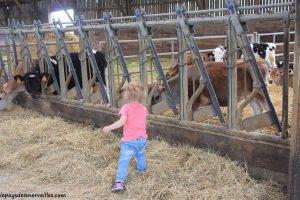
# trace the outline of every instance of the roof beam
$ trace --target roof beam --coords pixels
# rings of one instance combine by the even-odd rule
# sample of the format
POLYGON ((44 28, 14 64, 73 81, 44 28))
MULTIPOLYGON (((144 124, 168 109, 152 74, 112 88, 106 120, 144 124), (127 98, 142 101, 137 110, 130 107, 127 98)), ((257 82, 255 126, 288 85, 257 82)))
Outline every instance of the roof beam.
POLYGON ((28 14, 28 13, 24 11, 19 1, 17 0, 13 1, 15 2, 17 6, 20 10, 26 17, 26 18, 30 19, 31 18, 28 14))
POLYGON ((70 20, 70 21, 74 21, 74 20, 67 11, 63 4, 61 0, 58 0, 58 2, 63 9, 66 14, 70 20))

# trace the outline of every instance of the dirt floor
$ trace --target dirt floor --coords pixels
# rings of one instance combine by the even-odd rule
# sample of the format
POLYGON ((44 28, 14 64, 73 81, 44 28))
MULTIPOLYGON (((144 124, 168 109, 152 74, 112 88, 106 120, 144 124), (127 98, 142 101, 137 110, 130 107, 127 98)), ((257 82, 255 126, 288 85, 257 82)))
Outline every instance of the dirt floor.
POLYGON ((233 162, 210 151, 197 149, 186 146, 174 147, 158 139, 150 141, 147 148, 147 162, 148 166, 146 175, 139 176, 135 171, 135 161, 131 162, 126 185, 127 191, 123 194, 112 194, 111 189, 116 173, 119 148, 119 134, 103 134, 100 129, 84 124, 70 122, 56 117, 45 117, 38 113, 15 106, 9 110, 0 113, 0 193, 41 193, 66 194, 67 198, 61 199, 128 199, 132 200, 149 199, 164 199, 180 200, 184 199, 231 200, 282 200, 287 198, 280 190, 280 186, 270 181, 259 182, 249 177, 245 164, 233 162))

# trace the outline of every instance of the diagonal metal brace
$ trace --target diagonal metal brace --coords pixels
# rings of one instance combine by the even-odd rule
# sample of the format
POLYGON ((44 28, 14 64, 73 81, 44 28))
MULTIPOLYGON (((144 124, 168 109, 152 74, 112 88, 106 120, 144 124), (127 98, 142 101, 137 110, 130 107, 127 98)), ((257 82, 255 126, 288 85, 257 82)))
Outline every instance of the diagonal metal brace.
POLYGON ((60 21, 57 21, 53 20, 54 30, 57 37, 60 43, 61 47, 60 51, 61 50, 63 50, 63 53, 66 59, 68 66, 69 71, 71 72, 74 80, 75 84, 76 91, 79 98, 82 99, 83 97, 79 82, 73 63, 67 48, 64 38, 63 39, 62 33, 59 29, 62 25, 60 21))
POLYGON ((236 9, 237 6, 235 1, 230 1, 227 5, 228 10, 230 14, 230 20, 236 32, 238 45, 245 48, 242 48, 242 52, 246 59, 248 58, 249 64, 252 70, 253 70, 253 74, 258 82, 260 88, 261 88, 266 100, 269 107, 270 111, 272 114, 272 119, 275 124, 278 131, 281 132, 282 130, 281 125, 280 123, 274 107, 272 103, 267 89, 260 70, 257 63, 253 52, 251 49, 250 43, 246 34, 244 26, 241 23, 237 14, 236 9))
POLYGON ((110 22, 111 15, 107 14, 104 13, 105 29, 107 33, 108 38, 110 39, 115 51, 117 57, 120 63, 121 68, 122 66, 123 76, 128 80, 126 81, 131 82, 131 80, 127 65, 125 61, 123 52, 119 42, 116 36, 117 35, 116 32, 118 30, 115 30, 111 27, 110 22))
POLYGON ((54 71, 54 68, 50 59, 50 57, 45 43, 40 32, 40 26, 41 22, 40 20, 36 21, 34 19, 34 25, 35 35, 39 42, 40 46, 39 50, 41 51, 44 56, 45 60, 47 64, 48 71, 49 71, 51 75, 53 80, 54 86, 55 89, 58 94, 62 94, 61 93, 57 78, 54 71))
POLYGON ((135 13, 135 15, 137 19, 138 27, 136 27, 140 30, 142 38, 144 39, 146 46, 150 49, 152 56, 154 59, 155 66, 159 76, 159 78, 163 83, 164 86, 166 90, 167 101, 169 106, 176 115, 178 113, 173 95, 171 91, 167 80, 162 67, 160 60, 155 47, 150 33, 151 33, 151 29, 150 27, 146 27, 143 19, 143 15, 142 11, 137 9, 135 13))
POLYGON ((194 58, 199 69, 200 74, 201 74, 204 79, 211 98, 214 109, 221 123, 224 123, 224 119, 222 114, 218 100, 215 93, 211 82, 207 71, 203 61, 200 55, 198 47, 193 34, 193 27, 186 22, 185 20, 184 13, 185 9, 182 7, 177 7, 176 14, 177 12, 177 17, 179 26, 180 26, 184 36, 186 37, 186 40, 187 46, 191 47, 191 49, 195 58, 194 58))
MULTIPOLYGON (((2 72, 4 72, 4 79, 6 83, 8 80, 8 75, 6 71, 4 63, 2 58, 1 49, 0 52, 0 63, 2 72)), ((1 79, 1 75, 0 73, 0 77, 1 79)))
POLYGON ((25 41, 24 34, 21 29, 21 25, 20 24, 16 25, 18 26, 17 29, 17 35, 19 36, 19 40, 23 47, 23 49, 21 51, 25 50, 27 52, 24 55, 25 58, 26 56, 30 65, 30 69, 32 69, 34 67, 31 54, 30 51, 28 43, 25 41))
POLYGON ((76 20, 78 28, 78 32, 83 40, 84 45, 87 53, 87 58, 90 62, 93 69, 96 73, 96 75, 98 79, 98 86, 100 90, 101 96, 105 102, 106 103, 110 102, 109 101, 108 96, 106 91, 104 82, 102 78, 101 73, 98 66, 90 44, 87 37, 87 33, 84 31, 83 31, 81 23, 83 19, 83 16, 79 17, 78 16, 76 20))

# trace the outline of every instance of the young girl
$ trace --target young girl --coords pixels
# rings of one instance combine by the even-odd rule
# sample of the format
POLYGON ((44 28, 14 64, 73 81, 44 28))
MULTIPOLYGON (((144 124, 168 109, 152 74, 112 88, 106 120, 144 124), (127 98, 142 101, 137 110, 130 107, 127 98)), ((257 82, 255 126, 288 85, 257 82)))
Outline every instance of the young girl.
POLYGON ((121 108, 119 112, 120 119, 116 122, 110 125, 103 128, 104 133, 107 133, 112 130, 119 128, 123 126, 123 136, 121 139, 120 157, 119 160, 116 181, 112 189, 112 192, 119 192, 124 191, 125 188, 124 185, 126 178, 128 166, 132 157, 136 158, 137 164, 137 172, 141 174, 146 171, 146 165, 145 150, 147 142, 146 125, 147 112, 147 108, 143 104, 144 99, 143 86, 138 82, 130 82, 125 91, 124 97, 126 103, 121 108))

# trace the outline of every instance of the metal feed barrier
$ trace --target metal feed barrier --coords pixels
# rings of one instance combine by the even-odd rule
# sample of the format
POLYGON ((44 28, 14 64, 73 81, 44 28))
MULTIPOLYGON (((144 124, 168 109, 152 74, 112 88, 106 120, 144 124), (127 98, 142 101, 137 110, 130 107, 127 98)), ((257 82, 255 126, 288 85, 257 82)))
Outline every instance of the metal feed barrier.
MULTIPOLYGON (((42 89, 42 99, 33 99, 25 95, 21 96, 18 101, 21 105, 25 105, 42 112, 55 115, 59 115, 68 119, 91 123, 101 127, 115 120, 115 115, 123 86, 134 79, 127 65, 117 35, 118 31, 124 29, 138 30, 140 76, 138 78, 144 85, 146 89, 147 104, 150 111, 160 111, 171 108, 176 114, 177 109, 172 91, 169 86, 162 67, 160 57, 154 44, 151 32, 152 28, 167 25, 177 26, 178 57, 179 61, 180 94, 179 119, 167 117, 149 115, 151 125, 148 130, 149 134, 154 136, 159 135, 173 143, 187 143, 199 147, 211 147, 235 160, 246 161, 249 166, 254 166, 252 173, 257 177, 267 178, 268 174, 265 170, 270 171, 275 174, 276 180, 284 182, 287 174, 288 152, 288 142, 280 137, 256 133, 248 133, 237 130, 240 129, 250 130, 254 128, 260 128, 274 124, 280 133, 281 126, 269 97, 262 79, 252 52, 249 48, 249 43, 245 24, 249 22, 283 20, 284 27, 284 49, 289 45, 289 21, 294 20, 293 3, 284 3, 260 6, 237 7, 231 2, 232 10, 223 9, 211 10, 185 11, 183 7, 178 7, 177 12, 152 15, 137 11, 136 16, 122 17, 123 21, 130 18, 131 22, 115 23, 121 18, 105 15, 103 19, 85 20, 79 17, 67 27, 63 27, 61 23, 25 25, 11 23, 10 27, 0 28, 0 34, 4 35, 7 39, 6 51, 0 53, 5 54, 10 68, 17 65, 17 54, 19 53, 27 70, 33 66, 29 45, 25 35, 35 35, 38 56, 40 60, 41 71, 46 70, 54 77, 49 61, 48 42, 44 40, 46 34, 55 33, 60 76, 55 78, 61 87, 45 85, 42 89), (210 77, 201 58, 192 27, 205 24, 225 24, 228 50, 226 62, 228 69, 228 100, 227 123, 228 129, 224 127, 192 122, 193 121, 199 122, 217 115, 220 122, 224 121, 214 90, 210 82, 210 77), (263 93, 271 110, 259 116, 254 116, 250 119, 239 119, 247 100, 238 108, 237 103, 237 77, 236 56, 237 46, 241 47, 249 66, 255 85, 252 95, 259 91, 263 93), (108 93, 105 87, 93 55, 89 35, 90 31, 105 31, 107 39, 106 57, 108 64, 108 93), (67 32, 74 32, 79 35, 80 60, 82 68, 82 89, 77 78, 64 35, 67 32), (189 98, 187 92, 187 77, 185 64, 186 59, 183 53, 187 50, 191 50, 193 57, 193 63, 200 74, 200 85, 189 98), (213 103, 201 111, 195 112, 192 108, 194 99, 201 95, 203 87, 207 87, 213 103), (166 90, 164 97, 165 102, 157 107, 151 103, 154 94, 162 84, 166 90), (285 12, 266 12, 250 15, 239 14, 248 10, 276 9, 285 12), (148 77, 149 65, 154 66, 156 82, 148 88, 148 77), (77 84, 73 89, 68 90, 67 86, 72 76, 77 84), (94 94, 90 91, 93 84, 98 84, 99 91, 94 94), (221 11, 228 14, 220 17, 210 17, 221 11), (21 49, 17 53, 15 40, 20 43, 21 49), (166 15, 166 20, 152 20, 166 15), (121 81, 117 83, 115 76, 122 76, 121 81), (189 17, 199 13, 199 18, 189 17), (53 95, 53 90, 57 90, 57 95, 53 95), (102 105, 93 103, 101 101, 102 105), (118 62, 117 67, 112 62, 118 62), (168 16, 175 17, 168 20, 168 16)), ((284 70, 288 69, 288 51, 284 51, 284 70)), ((282 121, 282 130, 286 131, 286 122, 282 121)), ((284 89, 287 85, 287 78, 284 78, 284 89)), ((8 77, 11 78, 12 74, 8 69, 8 77)), ((283 115, 287 118, 287 112, 283 115)))
MULTIPOLYGON (((227 41, 229 45, 236 38, 246 59, 250 64, 249 68, 254 82, 253 98, 257 92, 262 91, 267 101, 270 111, 259 116, 254 116, 248 120, 242 120, 242 112, 251 99, 245 100, 239 109, 232 99, 236 99, 236 91, 230 89, 236 87, 235 66, 228 63, 229 68, 234 70, 227 75, 232 79, 229 83, 229 91, 228 99, 230 103, 228 109, 229 116, 228 127, 238 129, 253 130, 274 124, 279 132, 281 132, 281 126, 261 76, 249 44, 246 32, 245 23, 249 21, 272 20, 286 19, 291 20, 293 16, 290 11, 279 13, 248 15, 237 15, 239 11, 250 9, 257 9, 285 7, 291 9, 294 3, 261 6, 237 7, 233 2, 229 11, 230 15, 219 17, 190 18, 188 14, 210 14, 221 10, 186 11, 184 7, 178 7, 176 13, 169 13, 164 15, 177 15, 177 20, 151 21, 146 21, 147 18, 160 17, 165 14, 148 15, 139 9, 136 13, 136 21, 127 23, 112 23, 120 18, 104 14, 104 19, 90 20, 85 20, 79 17, 68 27, 64 28, 60 22, 54 22, 53 25, 35 22, 33 26, 29 25, 13 24, 8 29, 1 29, 1 34, 5 34, 10 41, 18 40, 22 46, 20 52, 27 72, 33 65, 30 50, 24 34, 35 34, 41 72, 45 70, 49 71, 54 80, 53 86, 43 86, 42 93, 44 98, 53 97, 52 93, 56 90, 58 94, 55 98, 67 101, 76 98, 80 100, 77 104, 87 104, 99 101, 109 103, 109 107, 117 107, 121 91, 126 81, 130 83, 131 79, 117 35, 118 30, 137 28, 140 46, 139 60, 140 66, 140 80, 148 89, 146 62, 151 61, 155 67, 157 74, 157 81, 150 91, 146 92, 148 109, 157 114, 170 107, 175 114, 177 110, 174 98, 164 74, 162 66, 151 36, 151 27, 160 26, 166 24, 177 25, 177 31, 179 48, 178 53, 180 68, 181 92, 180 119, 187 120, 203 121, 216 115, 222 124, 224 121, 223 116, 204 64, 199 53, 199 48, 196 44, 192 26, 200 24, 211 23, 224 23, 235 29, 234 37, 228 37, 227 41), (88 31, 105 30, 107 41, 108 81, 109 99, 94 57, 88 35, 88 31), (64 33, 72 31, 78 33, 79 39, 81 65, 93 68, 94 75, 89 82, 87 72, 83 66, 82 75, 83 85, 81 89, 64 37, 64 33), (201 84, 192 96, 188 99, 187 88, 188 88, 184 54, 186 50, 191 50, 194 63, 197 67, 201 75, 199 80, 201 84), (55 33, 57 41, 57 57, 59 61, 60 78, 60 89, 58 85, 58 77, 55 77, 43 35, 48 33, 55 33), (207 87, 212 101, 212 107, 200 108, 196 113, 192 109, 193 103, 201 94, 204 87, 207 87), (165 103, 151 107, 151 101, 160 84, 166 88, 165 103), (122 82, 116 87, 114 67, 113 63, 114 59, 119 63, 122 74, 122 82), (97 78, 100 91, 96 100, 91 101, 91 88, 97 78), (72 76, 76 86, 68 91, 67 86, 72 76), (147 55, 151 56, 147 60, 147 55), (65 70, 63 66, 68 66, 65 70), (47 68, 45 66, 44 58, 47 68)), ((13 52, 15 58, 17 52, 13 52)), ((5 69, 2 64, 2 71, 5 69)), ((233 34, 228 31, 228 35, 233 34)))

